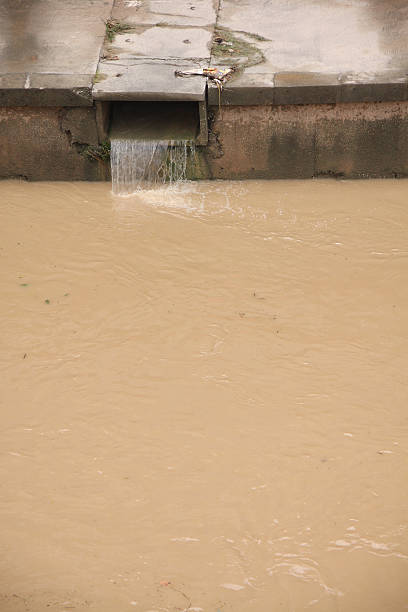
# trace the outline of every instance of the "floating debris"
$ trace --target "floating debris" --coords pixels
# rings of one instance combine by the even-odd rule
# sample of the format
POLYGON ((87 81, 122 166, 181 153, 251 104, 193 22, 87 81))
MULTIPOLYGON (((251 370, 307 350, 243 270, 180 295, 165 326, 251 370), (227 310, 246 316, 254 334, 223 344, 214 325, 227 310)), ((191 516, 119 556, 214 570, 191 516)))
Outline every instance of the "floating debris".
POLYGON ((244 589, 245 587, 241 585, 229 583, 225 583, 220 585, 221 587, 232 590, 237 591, 244 589))

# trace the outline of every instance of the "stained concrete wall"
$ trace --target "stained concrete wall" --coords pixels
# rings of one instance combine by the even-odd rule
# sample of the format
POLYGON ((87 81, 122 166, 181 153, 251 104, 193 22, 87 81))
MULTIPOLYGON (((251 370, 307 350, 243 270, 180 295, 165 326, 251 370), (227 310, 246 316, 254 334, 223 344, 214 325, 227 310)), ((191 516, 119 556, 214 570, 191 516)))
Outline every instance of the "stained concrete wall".
MULTIPOLYGON (((348 103, 332 105, 239 106, 209 107, 209 147, 198 147, 198 159, 190 178, 229 179, 263 178, 267 179, 306 178, 321 176, 336 176, 351 178, 408 176, 408 102, 348 103)), ((106 116, 94 107, 0 107, 0 178, 24 177, 30 180, 109 180, 109 164, 90 159, 85 154, 87 146, 97 146, 106 135, 106 116)))
POLYGON ((286 178, 304 178, 320 176, 342 176, 349 178, 408 176, 408 102, 388 102, 384 103, 348 103, 332 105, 238 106, 210 107, 210 140, 208 149, 201 149, 201 174, 208 178, 230 178, 234 179, 255 178, 281 179, 286 178))
POLYGON ((109 179, 109 170, 106 164, 88 158, 85 153, 88 146, 98 146, 98 133, 95 107, 76 107, 72 108, 54 107, 0 107, 0 178, 25 178, 29 180, 89 180, 89 181, 109 179))

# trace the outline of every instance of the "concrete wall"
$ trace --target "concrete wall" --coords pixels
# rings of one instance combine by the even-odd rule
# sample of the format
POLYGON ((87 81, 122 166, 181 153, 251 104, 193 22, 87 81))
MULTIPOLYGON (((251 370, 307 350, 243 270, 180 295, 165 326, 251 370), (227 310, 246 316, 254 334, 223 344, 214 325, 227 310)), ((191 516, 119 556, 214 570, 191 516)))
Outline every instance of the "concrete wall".
POLYGON ((408 102, 385 102, 381 103, 348 103, 332 105, 240 106, 210 107, 210 137, 209 148, 201 150, 202 174, 210 178, 231 178, 235 179, 252 178, 306 178, 316 176, 342 176, 350 178, 408 176, 408 102))
MULTIPOLYGON (((216 178, 233 179, 256 178, 306 178, 316 176, 342 176, 350 178, 408 176, 408 102, 385 102, 381 103, 348 103, 332 105, 242 106, 209 107, 209 147, 199 147, 199 158, 191 178, 216 178)), ((0 178, 22 177, 32 180, 109 180, 109 164, 90 159, 85 154, 88 146, 96 147, 106 136, 106 109, 94 107, 0 107, 0 178)))
POLYGON ((104 163, 89 159, 84 153, 88 146, 98 146, 98 133, 96 121, 96 107, 76 107, 72 108, 52 107, 0 107, 0 178, 9 178, 18 177, 30 180, 89 180, 89 181, 109 179, 109 170, 104 163))

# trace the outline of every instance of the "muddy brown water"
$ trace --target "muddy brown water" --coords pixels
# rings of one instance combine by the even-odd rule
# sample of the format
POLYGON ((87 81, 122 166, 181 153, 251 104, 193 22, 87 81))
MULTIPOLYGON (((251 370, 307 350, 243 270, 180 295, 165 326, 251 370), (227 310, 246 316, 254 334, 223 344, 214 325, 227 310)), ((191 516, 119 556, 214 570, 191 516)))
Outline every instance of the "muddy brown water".
POLYGON ((397 612, 408 609, 408 418, 407 414, 408 318, 408 181, 334 182, 272 182, 202 183, 152 191, 130 198, 113 198, 108 184, 75 184, 4 182, 0 184, 1 283, 0 364, 2 405, 0 496, 1 537, 0 610, 4 612, 86 609, 99 611, 289 612, 307 609, 323 612, 397 612))

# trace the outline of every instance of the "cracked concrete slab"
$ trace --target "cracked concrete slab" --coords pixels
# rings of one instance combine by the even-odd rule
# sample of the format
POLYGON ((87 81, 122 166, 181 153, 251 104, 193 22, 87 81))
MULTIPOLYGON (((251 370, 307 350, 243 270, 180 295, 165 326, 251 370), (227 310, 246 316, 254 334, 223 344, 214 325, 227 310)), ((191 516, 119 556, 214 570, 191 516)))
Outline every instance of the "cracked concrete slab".
POLYGON ((209 61, 211 51, 212 33, 202 28, 181 28, 148 26, 148 27, 117 35, 114 42, 108 46, 107 54, 116 56, 120 59, 133 59, 141 57, 163 59, 184 59, 192 61, 199 59, 209 61))
POLYGON ((205 100, 206 80, 202 77, 179 78, 174 74, 177 69, 186 70, 208 66, 210 61, 212 39, 216 18, 217 3, 212 0, 150 0, 116 0, 111 14, 115 24, 120 24, 125 30, 115 34, 112 42, 106 41, 98 69, 98 75, 93 90, 93 97, 98 100, 149 100, 153 101, 198 100, 205 100))
POLYGON ((113 0, 94 0, 87 2, 74 0, 0 0, 0 103, 4 106, 48 106, 65 105, 86 106, 92 104, 92 82, 97 66, 100 51, 105 34, 105 20, 110 16, 113 0))
POLYGON ((201 27, 208 27, 212 28, 216 19, 216 14, 218 7, 218 0, 115 0, 114 18, 123 23, 128 23, 134 26, 156 25, 163 26, 190 27, 194 26, 201 27))
POLYGON ((175 62, 163 62, 146 59, 138 61, 130 60, 124 60, 115 63, 111 62, 100 63, 99 82, 94 84, 93 94, 94 100, 109 101, 201 101, 205 99, 206 83, 205 78, 200 77, 180 78, 175 75, 175 71, 192 68, 192 64, 186 64, 175 62))

